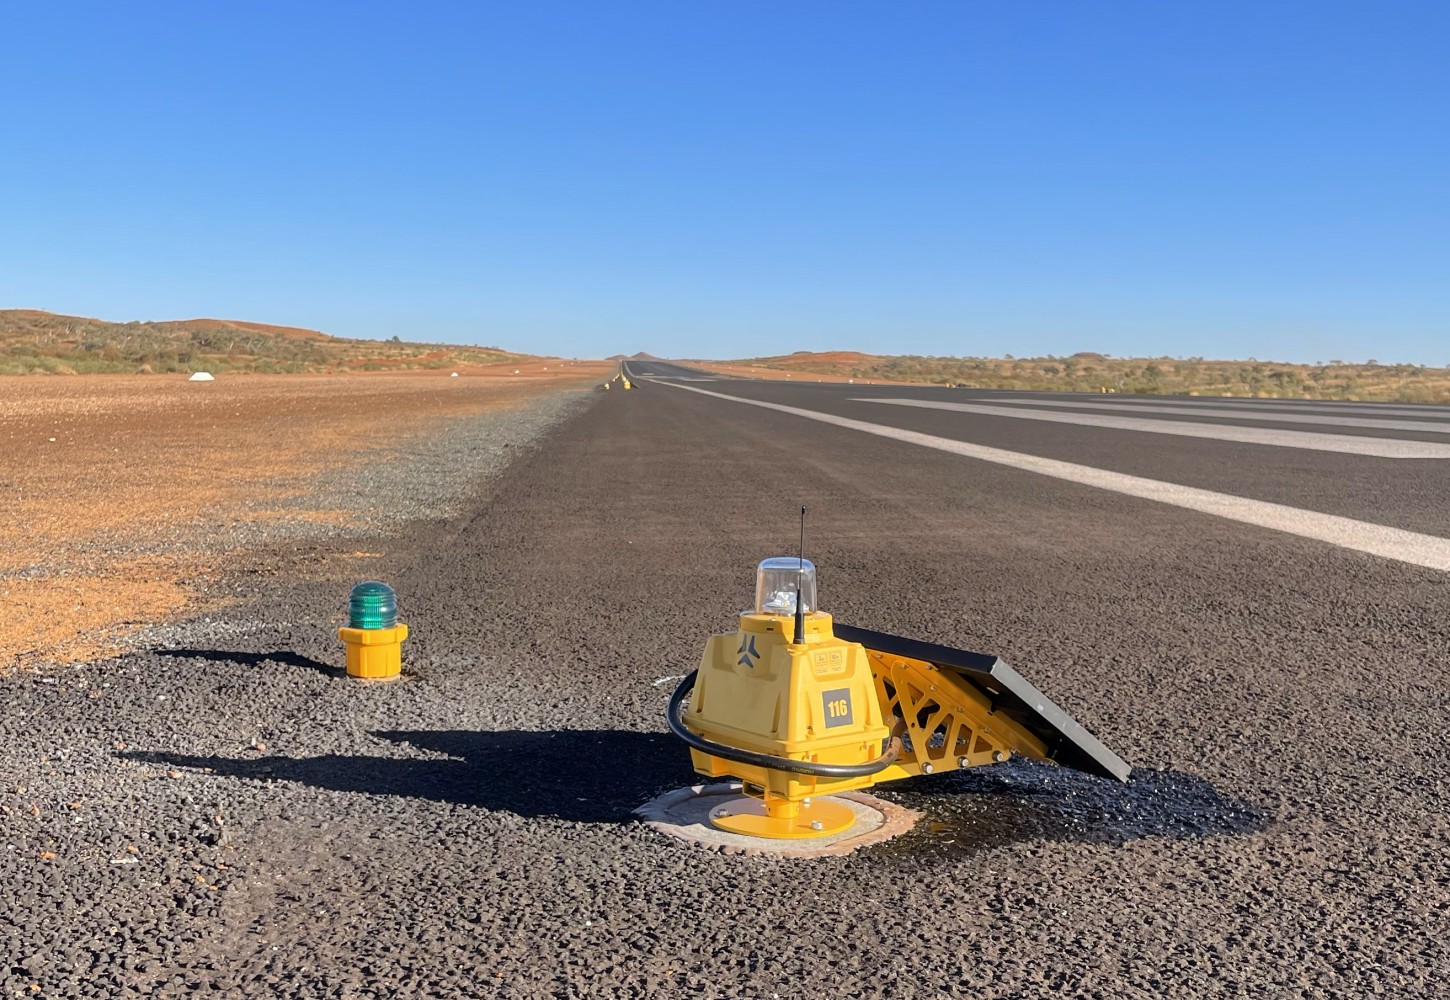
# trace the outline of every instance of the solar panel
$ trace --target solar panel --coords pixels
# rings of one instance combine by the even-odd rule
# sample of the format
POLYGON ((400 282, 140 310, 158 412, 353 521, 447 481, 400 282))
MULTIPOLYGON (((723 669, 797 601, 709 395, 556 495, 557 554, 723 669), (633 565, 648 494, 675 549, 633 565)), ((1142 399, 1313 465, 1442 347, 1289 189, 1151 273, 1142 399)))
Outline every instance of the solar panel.
POLYGON ((1043 740, 1050 760, 1079 771, 1126 782, 1131 774, 1131 767, 1103 744, 1008 664, 998 657, 868 630, 835 622, 833 628, 835 636, 846 641, 858 643, 871 650, 928 662, 943 670, 949 670, 988 698, 997 712, 1001 712, 1043 740))

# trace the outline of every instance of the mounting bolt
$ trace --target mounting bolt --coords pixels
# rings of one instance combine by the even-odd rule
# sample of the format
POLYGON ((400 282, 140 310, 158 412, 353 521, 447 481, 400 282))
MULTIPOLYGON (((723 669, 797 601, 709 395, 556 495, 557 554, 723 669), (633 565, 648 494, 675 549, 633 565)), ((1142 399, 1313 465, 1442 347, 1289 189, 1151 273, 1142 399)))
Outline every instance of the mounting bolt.
POLYGON ((922 772, 925 774, 932 774, 934 769, 932 763, 924 763, 922 766, 922 772))
POLYGON ((966 768, 970 766, 969 757, 963 756, 958 758, 958 764, 959 768, 966 768))
POLYGON ((993 760, 997 762, 1003 762, 1007 760, 1009 756, 1009 754, 1001 750, 995 750, 993 753, 993 760))
POLYGON ((813 831, 819 831, 823 830, 823 823, 820 821, 814 821, 809 825, 813 831))

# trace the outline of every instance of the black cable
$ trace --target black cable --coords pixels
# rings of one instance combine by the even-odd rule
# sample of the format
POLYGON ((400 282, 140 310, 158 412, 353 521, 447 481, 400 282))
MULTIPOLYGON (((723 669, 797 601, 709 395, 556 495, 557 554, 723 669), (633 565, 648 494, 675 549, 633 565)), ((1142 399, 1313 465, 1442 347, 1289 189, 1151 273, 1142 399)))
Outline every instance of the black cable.
POLYGON ((698 669, 688 674, 677 687, 670 700, 667 712, 667 722, 672 733, 692 748, 723 759, 768 769, 828 778, 857 778, 879 773, 896 760, 902 748, 901 740, 895 736, 890 739, 882 755, 873 761, 856 765, 826 764, 797 760, 744 750, 708 740, 690 731, 679 717, 681 708, 687 695, 692 691, 698 673, 698 669))

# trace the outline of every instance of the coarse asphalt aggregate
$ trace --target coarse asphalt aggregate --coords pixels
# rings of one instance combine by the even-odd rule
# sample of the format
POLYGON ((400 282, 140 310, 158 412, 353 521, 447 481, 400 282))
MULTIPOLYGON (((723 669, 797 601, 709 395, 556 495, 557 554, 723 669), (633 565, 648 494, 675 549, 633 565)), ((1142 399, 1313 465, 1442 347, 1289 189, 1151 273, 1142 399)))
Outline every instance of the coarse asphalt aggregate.
MULTIPOLYGON (((338 638, 350 579, 319 558, 309 574, 255 571, 238 576, 234 608, 156 631, 152 648, 109 661, 23 672, 1 679, 0 748, 0 988, 6 996, 555 997, 1439 996, 1450 966, 1450 874, 1446 782, 1450 586, 1443 573, 687 392, 645 379, 636 391, 599 392, 479 481, 461 514, 387 526, 367 571, 395 585, 411 631, 401 682, 366 686, 342 677, 338 638), (793 552, 800 504, 825 609, 851 624, 1000 654, 1136 768, 1128 785, 1023 761, 878 788, 926 817, 911 834, 847 857, 802 862, 718 855, 671 841, 633 819, 635 805, 696 778, 661 717, 673 680, 695 666, 707 633, 728 630, 751 597, 756 560, 793 552)), ((1096 451, 1126 450, 1124 432, 1081 430, 1096 451)), ((1231 446, 1176 440, 1172 468, 1193 466, 1192 450, 1231 446)), ((1396 507, 1427 531, 1427 500, 1396 507)), ((1335 458, 1303 455, 1311 480, 1335 458)), ((1337 503, 1353 508, 1368 488, 1354 483, 1337 503)))

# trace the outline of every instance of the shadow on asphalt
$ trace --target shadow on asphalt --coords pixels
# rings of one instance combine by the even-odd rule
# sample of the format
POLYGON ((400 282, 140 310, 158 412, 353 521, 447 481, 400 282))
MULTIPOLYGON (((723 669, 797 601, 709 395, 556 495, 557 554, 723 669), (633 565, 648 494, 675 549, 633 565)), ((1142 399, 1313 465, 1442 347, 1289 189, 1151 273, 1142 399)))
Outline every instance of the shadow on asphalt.
MULTIPOLYGON (((634 808, 665 790, 699 782, 684 746, 667 734, 601 730, 475 732, 476 731, 378 731, 374 737, 446 757, 406 758, 367 755, 267 756, 247 759, 154 752, 125 752, 118 756, 170 768, 208 769, 216 775, 261 782, 288 782, 337 791, 412 798, 475 806, 525 817, 592 823, 628 823, 634 808)), ((924 817, 910 836, 879 848, 890 853, 938 852, 941 847, 970 852, 1036 841, 1116 843, 1147 837, 1188 838, 1246 835, 1266 828, 1271 817, 1253 805, 1221 794, 1204 778, 1178 771, 1138 769, 1126 784, 1032 761, 1014 760, 1007 763, 887 784, 872 790, 921 812, 924 817)))
POLYGON ((1188 838, 1248 835, 1265 829, 1272 819, 1265 811, 1245 801, 1220 793, 1208 780, 1185 772, 1137 768, 1128 783, 1086 775, 1069 769, 1016 758, 1010 762, 930 777, 920 777, 884 786, 887 796, 925 814, 912 837, 900 844, 928 840, 968 852, 1041 840, 1095 843, 1120 843, 1145 837, 1188 838))
POLYGON ((345 670, 327 663, 313 659, 291 651, 254 652, 190 649, 157 649, 153 652, 158 656, 185 659, 198 659, 222 663, 231 663, 242 666, 255 667, 267 662, 279 663, 284 665, 315 670, 330 676, 345 676, 345 670))
POLYGON ((416 798, 481 807, 528 817, 545 817, 577 822, 612 823, 631 821, 633 809, 664 790, 698 782, 690 766, 688 752, 674 737, 662 734, 599 730, 549 732, 385 731, 372 734, 392 742, 446 755, 448 759, 334 755, 299 758, 269 756, 246 759, 153 752, 127 752, 118 756, 167 767, 209 769, 217 775, 257 781, 285 781, 338 791, 416 798))

